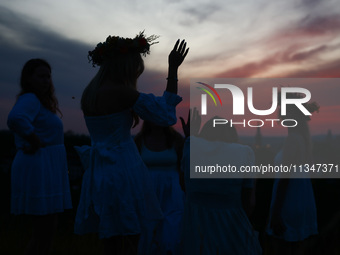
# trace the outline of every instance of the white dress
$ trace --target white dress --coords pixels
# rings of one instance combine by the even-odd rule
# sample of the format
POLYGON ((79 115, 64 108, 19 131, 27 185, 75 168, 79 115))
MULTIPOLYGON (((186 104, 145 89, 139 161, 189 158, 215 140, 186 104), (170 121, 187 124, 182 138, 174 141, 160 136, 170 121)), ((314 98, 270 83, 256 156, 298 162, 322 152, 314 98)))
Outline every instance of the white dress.
POLYGON ((174 147, 161 151, 152 151, 142 144, 141 149, 141 156, 149 171, 151 176, 152 182, 156 195, 161 207, 164 217, 160 222, 152 221, 148 222, 143 230, 139 244, 139 254, 150 254, 165 255, 170 253, 174 255, 180 253, 180 248, 181 226, 184 209, 184 194, 180 186, 179 179, 179 175, 177 167, 177 153, 174 147))
POLYGON ((64 145, 64 139, 63 126, 61 120, 53 113, 44 107, 34 93, 27 93, 20 96, 10 113, 8 117, 8 126, 14 133, 16 146, 18 150, 13 162, 11 172, 11 213, 18 214, 43 215, 62 212, 66 209, 72 208, 66 153, 64 145), (45 146, 33 154, 27 154, 23 153, 22 148, 30 144, 22 137, 34 132, 45 146))
MULTIPOLYGON (((286 231, 280 236, 275 235, 269 225, 268 225, 266 230, 267 234, 291 242, 301 241, 312 235, 316 235, 318 233, 317 226, 317 220, 315 200, 311 180, 308 178, 291 178, 288 185, 282 209, 281 216, 286 229, 286 231)), ((272 193, 272 198, 269 217, 269 223, 272 216, 274 201, 275 203, 279 179, 275 179, 274 181, 272 193)), ((282 151, 278 153, 275 159, 275 164, 279 166, 282 162, 282 151)))
MULTIPOLYGON (((149 173, 141 158, 130 132, 132 121, 131 108, 120 112, 109 115, 92 117, 85 116, 85 121, 91 137, 91 147, 87 146, 77 147, 78 152, 85 168, 82 185, 81 195, 75 221, 75 234, 83 234, 93 232, 98 232, 101 239, 119 235, 133 235, 141 233, 142 225, 145 220, 155 220, 163 217, 157 198, 154 191, 149 173)), ((182 99, 176 94, 165 92, 162 97, 156 97, 151 94, 140 93, 139 97, 132 109, 143 119, 155 122, 159 125, 164 126, 173 125, 177 122, 175 107, 182 99)))
POLYGON ((196 179, 190 178, 190 157, 201 157, 211 152, 224 154, 225 163, 237 166, 254 164, 254 154, 250 147, 238 144, 233 144, 227 143, 218 145, 218 152, 214 142, 210 142, 196 137, 191 137, 185 141, 183 156, 183 166, 185 177, 185 186, 186 192, 185 211, 183 221, 184 226, 183 231, 183 254, 229 254, 238 255, 251 254, 261 254, 262 250, 260 246, 257 233, 253 228, 242 206, 242 202, 241 198, 242 188, 252 188, 253 184, 253 180, 249 179, 196 179), (202 146, 199 151, 190 153, 190 141, 199 139, 202 146))

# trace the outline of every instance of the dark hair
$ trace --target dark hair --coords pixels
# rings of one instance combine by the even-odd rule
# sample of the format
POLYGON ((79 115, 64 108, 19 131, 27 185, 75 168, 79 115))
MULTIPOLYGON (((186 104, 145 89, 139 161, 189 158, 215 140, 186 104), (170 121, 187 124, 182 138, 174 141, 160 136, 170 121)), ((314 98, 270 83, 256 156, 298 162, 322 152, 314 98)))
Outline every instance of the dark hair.
MULTIPOLYGON (((88 85, 83 92, 81 100, 81 108, 85 115, 92 116, 97 114, 96 110, 97 96, 98 91, 103 84, 103 80, 107 78, 118 83, 125 84, 127 88, 131 88, 137 91, 137 80, 139 76, 143 73, 144 69, 144 62, 139 52, 131 52, 124 54, 117 54, 112 58, 103 62, 100 66, 100 68, 95 76, 88 85)), ((134 122, 133 127, 139 124, 139 118, 137 114, 133 111, 132 112, 134 122)))
POLYGON ((106 39, 106 41, 98 43, 94 50, 88 52, 88 58, 90 63, 91 61, 93 66, 100 66, 107 61, 115 58, 119 55, 127 55, 131 53, 136 53, 140 55, 141 54, 145 56, 150 53, 150 46, 159 42, 154 41, 159 38, 159 36, 153 35, 147 37, 144 35, 144 31, 142 31, 134 38, 125 38, 117 36, 113 36, 109 35, 106 39))
MULTIPOLYGON (((165 127, 160 127, 163 129, 166 139, 166 145, 169 150, 172 147, 174 147, 176 151, 177 157, 177 168, 179 172, 181 163, 184 140, 183 136, 172 127, 171 126, 167 126, 165 127)), ((142 127, 140 131, 135 137, 135 142, 139 151, 141 150, 142 144, 145 136, 151 134, 153 125, 158 126, 158 125, 153 123, 149 121, 144 121, 142 127)))
POLYGON ((137 80, 144 70, 144 62, 141 55, 135 52, 124 54, 118 54, 113 58, 104 62, 103 65, 106 65, 107 71, 108 71, 106 75, 112 80, 117 81, 121 83, 136 89, 137 85, 137 80))
POLYGON ((216 125, 216 127, 213 127, 213 120, 216 119, 221 119, 221 117, 217 116, 215 116, 206 122, 202 128, 199 134, 199 138, 200 137, 210 141, 220 141, 230 143, 237 143, 238 141, 238 136, 237 131, 235 127, 230 125, 229 123, 221 125, 216 125))
POLYGON ((47 94, 43 95, 40 94, 33 90, 29 81, 29 79, 34 73, 37 68, 42 66, 47 67, 50 71, 51 72, 52 71, 51 67, 48 62, 42 59, 31 59, 25 63, 22 70, 20 80, 20 84, 21 90, 18 96, 22 95, 26 93, 34 93, 38 98, 43 106, 49 110, 54 113, 59 113, 62 117, 62 114, 58 106, 58 101, 55 95, 55 90, 53 84, 49 87, 47 94))

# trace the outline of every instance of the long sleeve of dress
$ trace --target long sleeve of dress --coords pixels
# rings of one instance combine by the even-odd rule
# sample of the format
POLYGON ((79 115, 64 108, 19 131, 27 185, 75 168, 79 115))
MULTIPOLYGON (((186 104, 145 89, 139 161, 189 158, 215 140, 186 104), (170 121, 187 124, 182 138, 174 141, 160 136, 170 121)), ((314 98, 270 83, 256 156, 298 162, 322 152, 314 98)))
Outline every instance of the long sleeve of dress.
POLYGON ((162 97, 157 97, 152 94, 148 94, 140 93, 138 98, 133 107, 133 110, 144 120, 148 120, 152 122, 157 122, 158 125, 163 126, 169 126, 173 125, 177 122, 176 111, 176 105, 183 100, 182 98, 176 94, 165 91, 162 97))
POLYGON ((38 98, 32 93, 26 93, 28 94, 21 95, 18 99, 16 103, 11 111, 8 116, 7 124, 10 129, 16 133, 21 136, 26 136, 34 132, 34 128, 33 123, 34 120, 38 114, 40 109, 40 102, 38 98))

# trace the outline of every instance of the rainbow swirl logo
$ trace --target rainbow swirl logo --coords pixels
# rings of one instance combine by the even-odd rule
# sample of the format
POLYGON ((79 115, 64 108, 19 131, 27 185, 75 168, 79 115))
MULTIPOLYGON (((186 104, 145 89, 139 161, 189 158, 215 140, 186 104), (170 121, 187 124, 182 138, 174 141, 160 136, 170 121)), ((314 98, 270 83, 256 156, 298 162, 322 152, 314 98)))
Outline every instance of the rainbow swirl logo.
MULTIPOLYGON (((211 86, 205 83, 201 82, 197 82, 197 83, 202 85, 210 89, 217 97, 222 107, 222 102, 220 97, 216 90, 211 86)), ((213 99, 215 106, 217 106, 216 100, 215 99, 211 92, 204 88, 198 87, 196 88, 199 89, 205 92, 213 99)))
MULTIPOLYGON (((207 110, 206 103, 207 102, 206 95, 207 94, 211 97, 216 107, 217 105, 217 103, 215 98, 213 94, 208 90, 204 88, 198 87, 196 88, 199 89, 205 92, 206 94, 203 94, 201 96, 202 104, 201 113, 202 115, 206 115, 207 110)), ((216 90, 211 86, 205 83, 201 82, 197 82, 197 83, 202 85, 206 87, 212 91, 217 97, 222 107, 222 102, 220 97, 216 90)))

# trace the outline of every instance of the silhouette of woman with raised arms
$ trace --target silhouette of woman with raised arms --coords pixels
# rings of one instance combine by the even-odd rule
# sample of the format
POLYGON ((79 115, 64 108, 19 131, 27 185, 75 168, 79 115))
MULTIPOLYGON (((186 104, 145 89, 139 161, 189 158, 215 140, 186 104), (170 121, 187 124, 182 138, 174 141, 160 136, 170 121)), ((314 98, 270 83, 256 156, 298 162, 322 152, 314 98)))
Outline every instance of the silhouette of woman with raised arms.
POLYGON ((168 58, 169 66, 166 90, 161 98, 150 94, 139 93, 136 88, 138 78, 144 70, 142 55, 148 54, 156 36, 145 37, 143 32, 132 39, 113 36, 109 36, 104 43, 99 43, 95 49, 89 52, 89 58, 93 65, 99 65, 100 69, 90 83, 85 89, 82 96, 81 104, 85 117, 86 124, 91 136, 91 148, 83 147, 77 148, 85 167, 81 195, 75 222, 75 233, 81 234, 96 232, 103 241, 105 254, 136 254, 142 222, 146 219, 162 219, 162 213, 151 183, 148 171, 141 158, 130 132, 131 126, 135 126, 140 118, 151 121, 164 126, 173 125, 177 122, 175 107, 182 100, 177 94, 177 71, 188 52, 185 41, 177 41, 168 58))
POLYGON ((8 116, 8 126, 14 133, 16 146, 18 150, 12 165, 11 176, 11 213, 18 215, 22 214, 31 216, 33 227, 32 236, 27 248, 25 254, 48 254, 51 247, 53 235, 56 229, 58 213, 72 208, 71 197, 69 183, 66 153, 64 145, 64 135, 62 122, 56 114, 60 113, 51 76, 51 66, 43 59, 30 59, 23 67, 20 80, 21 90, 16 103, 8 116))

